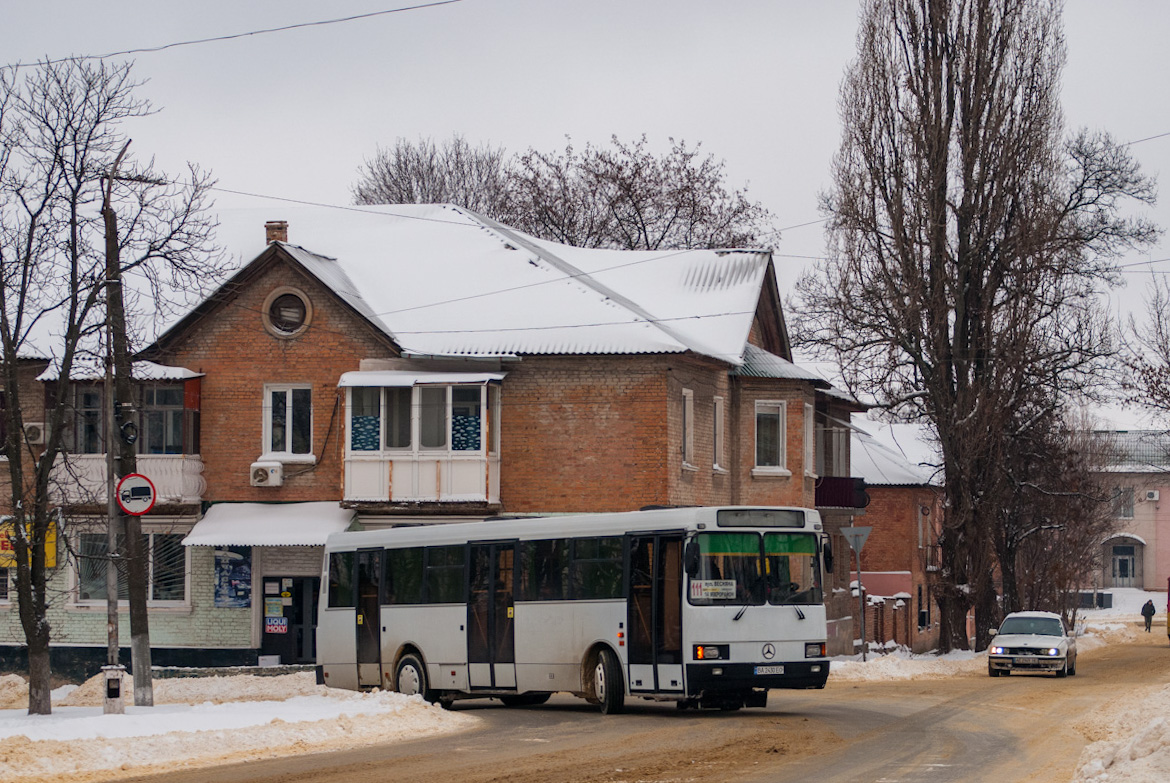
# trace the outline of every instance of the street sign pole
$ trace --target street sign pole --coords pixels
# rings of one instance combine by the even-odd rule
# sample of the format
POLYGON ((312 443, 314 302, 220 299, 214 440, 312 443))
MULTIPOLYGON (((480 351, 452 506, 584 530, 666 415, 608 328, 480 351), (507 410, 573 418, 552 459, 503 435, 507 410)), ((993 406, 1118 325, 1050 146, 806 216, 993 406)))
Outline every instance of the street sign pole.
POLYGON ((867 661, 867 650, 868 646, 865 627, 865 600, 862 582, 862 576, 860 556, 863 547, 872 529, 872 526, 855 526, 846 528, 841 528, 840 533, 845 536, 851 548, 856 554, 858 595, 859 599, 860 629, 863 662, 867 661))

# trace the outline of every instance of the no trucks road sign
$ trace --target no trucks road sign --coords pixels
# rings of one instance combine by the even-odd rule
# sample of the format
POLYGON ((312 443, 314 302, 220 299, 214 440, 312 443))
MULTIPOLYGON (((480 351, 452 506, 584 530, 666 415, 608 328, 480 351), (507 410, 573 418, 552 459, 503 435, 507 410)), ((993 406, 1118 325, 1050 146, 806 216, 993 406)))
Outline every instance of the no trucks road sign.
POLYGON ((149 478, 141 474, 133 473, 125 476, 117 483, 116 494, 116 500, 122 511, 129 515, 140 516, 149 512, 155 503, 157 495, 155 487, 149 478))

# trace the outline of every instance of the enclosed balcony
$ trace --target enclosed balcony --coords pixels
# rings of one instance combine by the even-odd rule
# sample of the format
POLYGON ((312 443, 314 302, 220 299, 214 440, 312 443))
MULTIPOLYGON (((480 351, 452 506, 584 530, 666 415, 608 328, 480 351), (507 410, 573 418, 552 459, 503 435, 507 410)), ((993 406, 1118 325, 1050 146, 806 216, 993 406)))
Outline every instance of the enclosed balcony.
MULTIPOLYGON (((200 455, 162 454, 158 455, 137 455, 137 472, 146 476, 152 481, 158 493, 156 503, 164 505, 200 503, 206 490, 206 482, 203 475, 204 465, 200 455)), ((105 454, 64 454, 55 462, 51 478, 51 496, 54 502, 66 505, 99 505, 107 502, 107 473, 105 454)))

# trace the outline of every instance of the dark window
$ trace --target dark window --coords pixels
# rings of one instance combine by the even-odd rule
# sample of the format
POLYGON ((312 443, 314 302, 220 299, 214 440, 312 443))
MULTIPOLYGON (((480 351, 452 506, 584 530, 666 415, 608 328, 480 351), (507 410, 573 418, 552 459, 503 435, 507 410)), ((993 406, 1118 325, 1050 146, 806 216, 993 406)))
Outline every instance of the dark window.
POLYGON ((160 385, 143 388, 143 405, 141 413, 142 429, 138 440, 140 454, 184 454, 184 391, 181 385, 160 385))
POLYGON ((454 546, 430 547, 426 549, 426 603, 465 603, 464 575, 465 548, 461 545, 454 546))
POLYGON ((305 302, 297 295, 290 293, 285 293, 273 300, 268 313, 270 323, 276 330, 288 334, 292 334, 299 330, 305 322, 307 311, 305 302))
POLYGON ((452 410, 451 415, 452 451, 481 451, 482 431, 481 400, 481 386, 457 386, 452 388, 452 410))
POLYGON ((9 569, 5 568, 0 568, 0 601, 5 601, 9 599, 9 569))
POLYGON ((420 431, 421 449, 436 449, 447 448, 447 386, 434 387, 425 386, 420 388, 420 431))
POLYGON ((183 535, 174 534, 154 534, 150 537, 151 543, 151 599, 156 600, 182 601, 185 597, 185 550, 182 544, 183 535))
POLYGON ((362 388, 353 388, 350 393, 351 402, 350 425, 350 448, 354 451, 379 451, 381 434, 380 429, 380 400, 381 390, 377 388, 364 387, 362 388))
POLYGON ((335 552, 330 554, 328 597, 328 606, 333 607, 355 607, 354 577, 354 552, 335 552))
POLYGON ((278 453, 311 454, 311 427, 312 423, 311 388, 287 388, 270 390, 270 434, 269 451, 278 453))
POLYGON ((595 599, 618 598, 623 595, 623 539, 619 537, 573 539, 572 543, 573 553, 570 571, 571 599, 595 599))
POLYGON ((74 452, 79 453, 103 453, 102 423, 104 419, 103 412, 103 395, 101 389, 96 387, 77 387, 75 394, 75 441, 74 452))
POLYGON ((387 550, 385 558, 385 587, 387 604, 418 604, 423 602, 423 548, 418 548, 387 550))
POLYGON ((520 546, 521 558, 520 590, 519 595, 520 600, 562 600, 568 598, 569 542, 565 539, 523 542, 520 546))
POLYGON ((386 409, 386 425, 385 446, 388 449, 407 448, 411 447, 411 423, 412 387, 393 387, 385 389, 386 409))

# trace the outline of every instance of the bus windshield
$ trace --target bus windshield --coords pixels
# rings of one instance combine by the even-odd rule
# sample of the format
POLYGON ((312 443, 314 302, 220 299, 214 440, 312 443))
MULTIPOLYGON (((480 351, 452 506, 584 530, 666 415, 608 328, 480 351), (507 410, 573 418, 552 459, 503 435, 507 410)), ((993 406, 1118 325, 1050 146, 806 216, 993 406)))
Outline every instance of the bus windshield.
POLYGON ((699 555, 697 566, 690 579, 689 598, 692 605, 759 605, 766 602, 775 605, 800 604, 816 604, 821 602, 821 586, 815 535, 806 533, 777 533, 719 532, 698 534, 695 538, 699 555))

